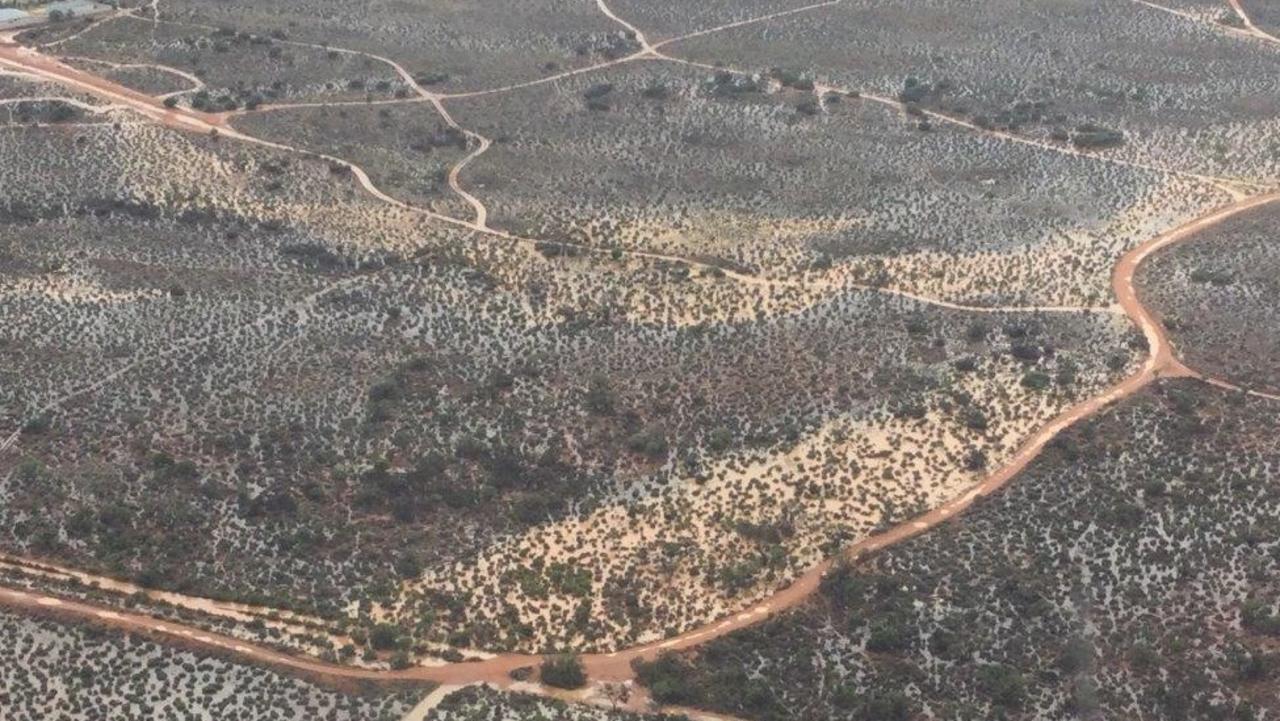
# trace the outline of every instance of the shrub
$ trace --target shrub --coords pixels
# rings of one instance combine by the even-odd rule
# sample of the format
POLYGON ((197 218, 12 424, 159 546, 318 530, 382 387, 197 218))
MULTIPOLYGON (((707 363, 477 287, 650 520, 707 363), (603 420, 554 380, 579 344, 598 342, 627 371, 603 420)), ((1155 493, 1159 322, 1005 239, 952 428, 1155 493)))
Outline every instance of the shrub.
POLYGON ((963 411, 963 421, 967 428, 976 431, 986 431, 989 427, 989 422, 985 415, 980 409, 974 408, 970 408, 963 411))
POLYGON ((1049 387, 1050 383, 1050 377, 1045 373, 1038 371, 1028 371, 1022 378, 1021 383, 1023 386, 1032 390, 1043 390, 1049 387))
POLYGON ((635 661, 634 666, 638 681, 649 689, 654 700, 662 704, 677 705, 697 705, 702 695, 694 682, 694 670, 683 660, 672 654, 664 653, 652 662, 635 661))
POLYGON ((634 434, 627 439, 628 448, 634 452, 656 459, 665 456, 669 447, 667 439, 660 429, 651 428, 634 434))
POLYGON ((988 460, 986 455, 983 451, 975 449, 968 453, 965 460, 965 468, 970 471, 975 472, 982 470, 987 466, 988 460))
POLYGON ((922 83, 913 77, 908 77, 904 82, 903 88, 900 92, 898 97, 899 101, 905 104, 919 102, 925 99, 929 94, 932 88, 927 84, 922 83))
POLYGON ((1043 354, 1041 348, 1034 344, 1022 343, 1014 343, 1011 348, 1011 352, 1014 357, 1025 362, 1034 362, 1039 360, 1043 354))
POLYGON ((864 701, 860 704, 856 713, 856 718, 865 721, 907 721, 915 715, 916 711, 914 702, 900 691, 881 691, 874 692, 864 701))
POLYGON ((733 439, 732 431, 722 426, 712 430, 708 437, 707 446, 714 451, 723 451, 731 446, 733 439))
POLYGON ((613 92, 614 86, 609 83, 599 83, 588 88, 583 94, 584 99, 590 100, 602 98, 613 92))
POLYGON ((892 653, 904 651, 910 647, 914 634, 914 629, 908 618, 894 616, 874 621, 867 644, 867 650, 877 653, 892 653))
POLYGON ((543 683, 557 688, 568 689, 575 689, 583 687, 587 681, 585 672, 579 658, 572 654, 562 654, 545 658, 540 667, 540 676, 543 683))
POLYGON ((1191 272, 1190 277, 1191 281, 1197 283, 1208 283, 1217 286, 1224 286, 1231 285, 1234 281, 1234 275, 1229 271, 1198 268, 1191 272))
POLYGON ((1242 626, 1249 631, 1269 636, 1280 636, 1280 616, 1270 610, 1267 606, 1257 599, 1250 599, 1245 602, 1241 611, 1242 626))
POLYGON ((51 426, 51 421, 48 415, 41 414, 27 420, 22 427, 20 432, 24 435, 37 435, 45 433, 51 426))
POLYGON ((607 378, 602 375, 595 375, 590 379, 586 396, 586 406, 589 411, 598 415, 611 415, 614 411, 615 399, 607 378))
POLYGON ((1094 651, 1092 644, 1088 640, 1081 637, 1075 637, 1070 640, 1058 659, 1059 668, 1065 673, 1072 674, 1085 670, 1093 663, 1094 651))
POLYGON ((662 100, 667 98, 670 94, 668 88, 660 84, 656 83, 646 87, 641 93, 644 98, 654 100, 662 100))
POLYGON ((1009 708, 1016 708, 1021 706, 1025 698, 1025 680, 1017 670, 1008 666, 997 664, 993 664, 983 667, 980 673, 980 682, 983 689, 994 705, 1009 708))
POLYGON ((370 631, 368 639, 370 648, 380 651, 393 649, 398 647, 401 643, 400 632, 396 626, 386 623, 379 623, 370 631))
POLYGON ((590 594, 593 576, 591 571, 574 565, 560 562, 552 562, 548 568, 547 574, 551 584, 559 592, 575 596, 582 597, 590 594))
POLYGON ((1102 149, 1116 147, 1125 144, 1125 136, 1123 132, 1088 123, 1077 126, 1071 142, 1078 148, 1093 149, 1102 149))

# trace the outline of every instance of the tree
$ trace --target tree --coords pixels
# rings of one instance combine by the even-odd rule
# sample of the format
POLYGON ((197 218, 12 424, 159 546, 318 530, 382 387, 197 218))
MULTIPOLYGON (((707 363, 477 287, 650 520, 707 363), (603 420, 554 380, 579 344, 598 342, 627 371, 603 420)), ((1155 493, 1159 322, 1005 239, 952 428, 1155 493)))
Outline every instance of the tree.
POLYGON ((714 451, 722 451, 727 449, 733 443, 733 433, 727 428, 721 426, 712 430, 708 437, 707 446, 714 451))
POLYGON ((396 626, 386 623, 380 623, 371 630, 368 638, 370 647, 375 650, 381 651, 393 649, 400 645, 400 635, 399 630, 396 626))
POLYGON ((664 653, 652 662, 634 661, 633 666, 639 682, 650 689, 653 699, 660 703, 674 705, 692 705, 701 701, 701 694, 694 682, 695 670, 686 662, 677 656, 669 653, 664 653))
POLYGON ((881 691, 873 693, 858 707, 857 718, 867 721, 908 721, 916 712, 915 703, 900 691, 881 691))
POLYGON ((575 654, 561 654, 559 655, 546 657, 540 667, 540 677, 543 683, 557 688, 568 689, 576 689, 585 686, 587 680, 586 675, 580 660, 575 654))
POLYGON ((1050 377, 1041 371, 1028 371, 1022 378, 1021 383, 1024 387, 1033 390, 1044 390, 1050 385, 1050 377))
POLYGON ((619 683, 606 683, 603 687, 605 697, 610 701, 611 707, 615 712, 622 706, 628 703, 630 699, 630 689, 627 685, 619 683))
POLYGON ((666 455, 669 448, 668 442, 661 429, 651 427, 630 436, 627 441, 628 448, 634 452, 642 454, 652 459, 657 459, 666 455))
POLYGON ((615 400, 607 377, 598 374, 591 377, 586 397, 586 405, 589 411, 597 415, 611 415, 614 411, 615 400))
POLYGON ((37 435, 42 434, 49 430, 51 423, 49 416, 45 414, 41 414, 28 419, 22 426, 21 431, 22 435, 37 435))
POLYGON ((1025 698, 1026 690, 1025 680, 1017 670, 1011 667, 999 664, 984 666, 980 672, 980 681, 983 689, 994 705, 1009 708, 1016 708, 1021 706, 1025 698))

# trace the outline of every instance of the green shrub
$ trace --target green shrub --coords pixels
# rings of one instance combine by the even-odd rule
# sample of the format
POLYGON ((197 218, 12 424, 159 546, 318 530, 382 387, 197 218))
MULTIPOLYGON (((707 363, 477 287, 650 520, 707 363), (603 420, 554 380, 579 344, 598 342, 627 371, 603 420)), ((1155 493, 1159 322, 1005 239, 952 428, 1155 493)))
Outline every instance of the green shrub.
POLYGON ((1032 390, 1043 390, 1049 387, 1050 383, 1050 377, 1046 374, 1042 372, 1033 370, 1025 373, 1021 380, 1021 385, 1032 390))
POLYGON ((1025 700, 1026 688, 1025 680, 1017 670, 1011 667, 999 664, 992 664, 982 668, 979 675, 981 687, 994 705, 1009 708, 1016 708, 1021 706, 1025 700))
POLYGON ((695 671, 689 664, 673 654, 664 653, 652 662, 635 661, 634 666, 638 681, 649 689, 654 700, 662 704, 675 705, 697 705, 703 697, 694 681, 695 671))
POLYGON ((915 635, 915 629, 908 618, 894 615, 886 618, 877 619, 872 622, 871 631, 867 643, 867 650, 877 653, 895 653, 908 650, 915 635))
POLYGON ((651 428, 634 434, 627 439, 628 448, 634 452, 656 459, 665 456, 669 447, 667 439, 660 429, 651 428))
POLYGON ((915 716, 916 710, 915 703, 900 691, 880 691, 874 692, 859 705, 855 717, 863 721, 907 721, 915 716))
POLYGON ((540 667, 540 677, 543 683, 557 688, 568 689, 576 689, 585 686, 587 680, 585 672, 579 658, 572 654, 563 654, 546 657, 540 667))
POLYGON ((1072 138, 1072 142, 1077 148, 1096 149, 1113 148, 1124 144, 1126 139, 1123 132, 1088 123, 1077 126, 1072 138))
POLYGON ((370 631, 368 639, 370 648, 380 651, 389 650, 397 648, 401 645, 401 640, 400 631, 396 626, 386 623, 379 623, 370 631))

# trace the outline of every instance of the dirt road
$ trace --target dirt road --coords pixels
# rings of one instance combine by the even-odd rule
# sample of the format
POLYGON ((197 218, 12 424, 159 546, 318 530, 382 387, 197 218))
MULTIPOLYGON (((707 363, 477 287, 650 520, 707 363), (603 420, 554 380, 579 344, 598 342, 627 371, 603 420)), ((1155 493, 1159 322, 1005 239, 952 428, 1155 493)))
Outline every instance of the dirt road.
POLYGON ((1280 43, 1280 38, 1263 30, 1254 23, 1243 4, 1243 0, 1227 0, 1247 31, 1256 37, 1263 40, 1274 43, 1280 43))
POLYGON ((100 77, 74 68, 29 48, 10 43, 0 42, 0 67, 35 75, 120 104, 165 125, 183 130, 208 133, 225 129, 225 120, 220 116, 192 110, 182 110, 167 108, 162 101, 100 77))
MULTIPOLYGON (((1143 333, 1148 343, 1148 357, 1137 372, 1102 393, 1065 411, 1025 441, 1010 461, 961 496, 925 514, 850 546, 841 557, 856 559, 927 531, 969 508, 976 499, 1000 489, 1029 464, 1052 438, 1069 426, 1137 392, 1159 377, 1196 375, 1179 361, 1163 328, 1141 302, 1133 285, 1135 270, 1153 253, 1188 239, 1240 213, 1280 199, 1278 192, 1241 199, 1140 245, 1123 256, 1114 268, 1111 285, 1121 309, 1143 333)), ((488 683, 502 687, 511 686, 510 671, 538 663, 539 657, 521 654, 502 654, 486 660, 388 671, 346 667, 282 653, 269 648, 191 626, 18 589, 0 588, 0 604, 24 611, 87 621, 123 630, 160 636, 186 645, 236 657, 324 681, 362 680, 389 683, 425 681, 454 685, 488 683)), ((731 616, 664 641, 609 653, 586 655, 582 660, 593 681, 632 681, 631 661, 652 658, 664 651, 690 648, 756 623, 805 601, 817 590, 823 576, 837 561, 833 558, 816 565, 791 584, 762 601, 731 616)), ((30 50, 12 45, 0 45, 0 65, 72 87, 124 105, 166 126, 194 132, 217 132, 268 146, 296 150, 246 136, 228 127, 223 116, 167 108, 158 100, 68 66, 30 50)), ((371 193, 398 206, 408 207, 378 191, 363 172, 353 167, 358 179, 371 193)), ((447 219, 474 229, 497 233, 483 226, 483 215, 478 223, 447 219)))
MULTIPOLYGON (((959 497, 919 517, 853 544, 842 556, 854 560, 930 530, 970 507, 977 499, 1001 488, 1038 456, 1048 442, 1067 427, 1135 393, 1158 378, 1196 376, 1177 359, 1166 333, 1138 296, 1132 280, 1139 265, 1154 253, 1183 241, 1240 213, 1280 200, 1280 191, 1235 202, 1142 244, 1123 256, 1113 271, 1113 290, 1124 312, 1143 332, 1149 347, 1148 357, 1137 372, 1100 394, 1065 411, 1026 441, 1010 461, 959 497)), ((352 668, 285 654, 254 644, 186 625, 15 589, 0 589, 0 604, 28 611, 88 621, 124 630, 175 638, 181 642, 325 681, 350 679, 386 682, 427 681, 455 685, 487 683, 502 687, 511 685, 510 671, 539 663, 539 656, 506 653, 486 660, 389 671, 352 668)), ((837 561, 831 558, 815 566, 787 587, 726 619, 697 628, 667 640, 610 653, 584 655, 581 660, 593 681, 626 681, 635 678, 630 664, 637 659, 652 659, 662 652, 690 648, 756 623, 805 601, 816 592, 823 576, 837 561)))

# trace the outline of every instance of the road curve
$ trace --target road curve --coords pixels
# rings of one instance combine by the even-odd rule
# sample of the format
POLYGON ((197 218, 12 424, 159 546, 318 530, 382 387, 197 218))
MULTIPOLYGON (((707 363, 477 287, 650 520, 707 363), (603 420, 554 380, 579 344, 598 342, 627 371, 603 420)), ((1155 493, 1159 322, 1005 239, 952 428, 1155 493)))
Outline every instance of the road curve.
MULTIPOLYGON (((771 596, 723 620, 691 630, 670 639, 614 652, 583 655, 584 666, 594 682, 634 680, 631 663, 638 659, 651 659, 664 651, 690 648, 756 623, 805 601, 817 591, 822 578, 839 559, 856 559, 924 533, 969 508, 976 500, 1001 488, 1038 456, 1044 446, 1062 430, 1137 392, 1159 377, 1201 377, 1179 362, 1164 329, 1139 299, 1133 281, 1137 267, 1154 253, 1178 243, 1243 212, 1280 200, 1280 191, 1238 200, 1148 241, 1122 256, 1112 274, 1113 291, 1122 310, 1145 335, 1149 355, 1136 372, 1103 392, 1066 410, 1030 437, 1008 462, 962 495, 925 514, 851 545, 838 558, 823 561, 771 596)), ((377 670, 338 665, 280 652, 262 645, 178 623, 83 602, 0 586, 0 605, 27 612, 83 621, 174 640, 183 645, 232 656, 324 682, 363 681, 388 684, 421 681, 453 685, 487 683, 502 687, 511 686, 510 671, 539 663, 540 657, 526 654, 501 654, 485 660, 392 670, 377 670)), ((127 105, 155 121, 188 131, 218 132, 269 145, 228 128, 222 116, 168 108, 159 101, 14 45, 0 45, 0 65, 39 75, 127 105)))
MULTIPOLYGON (((1037 457, 1047 443, 1064 429, 1139 391, 1159 377, 1199 377, 1178 361, 1165 330, 1140 300, 1133 284, 1136 268, 1153 253, 1183 241, 1240 213, 1280 200, 1280 191, 1235 202, 1146 242, 1123 255, 1113 271, 1112 287, 1124 312, 1143 332, 1148 344, 1148 356, 1138 371, 1105 391, 1066 410, 1030 437, 1008 462, 966 493, 923 515, 855 543, 843 552, 841 559, 857 559, 926 532, 969 508, 978 499, 1000 489, 1037 457)), ((503 687, 511 685, 510 671, 538 663, 541 657, 525 654, 501 654, 485 660, 397 670, 372 670, 338 665, 284 653, 259 645, 186 625, 80 602, 9 588, 0 588, 0 604, 20 610, 88 621, 118 629, 168 637, 182 643, 303 675, 324 682, 362 680, 383 683, 422 681, 459 685, 487 683, 503 687)), ((649 660, 664 652, 691 648, 754 624, 801 603, 817 591, 822 578, 838 560, 830 558, 814 566, 785 588, 728 618, 696 628, 672 638, 611 653, 588 654, 581 657, 589 676, 598 683, 634 680, 633 660, 649 660)))
POLYGON ((165 125, 188 131, 204 132, 221 131, 226 127, 224 117, 192 110, 168 108, 158 99, 62 63, 51 57, 15 44, 0 42, 0 67, 20 72, 36 74, 44 78, 126 105, 131 109, 165 125))

